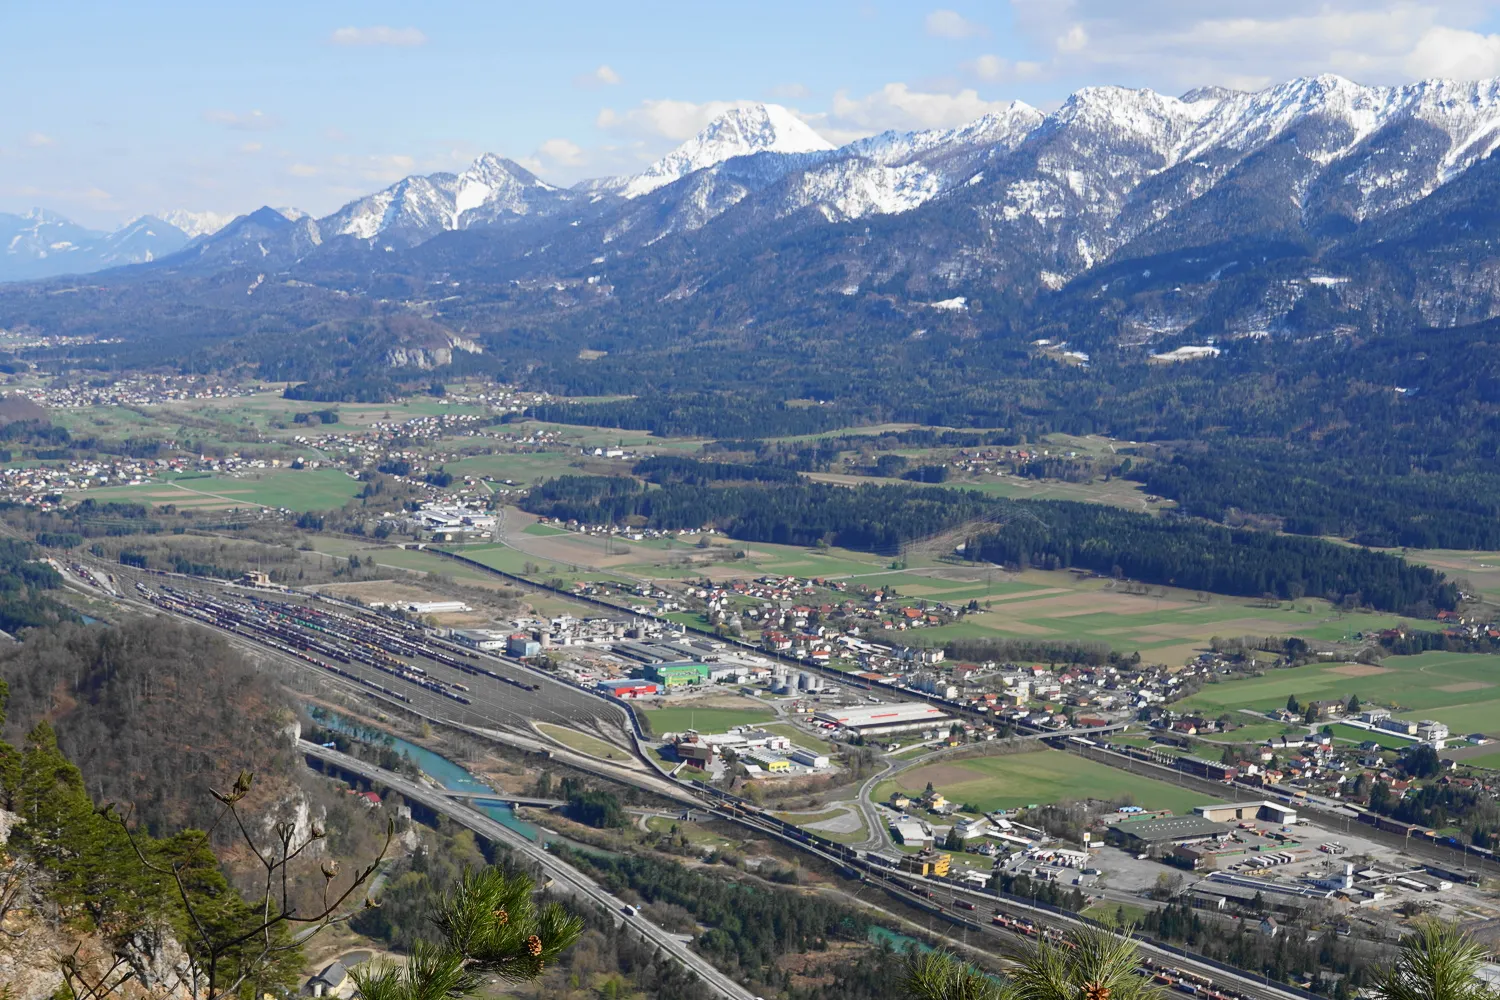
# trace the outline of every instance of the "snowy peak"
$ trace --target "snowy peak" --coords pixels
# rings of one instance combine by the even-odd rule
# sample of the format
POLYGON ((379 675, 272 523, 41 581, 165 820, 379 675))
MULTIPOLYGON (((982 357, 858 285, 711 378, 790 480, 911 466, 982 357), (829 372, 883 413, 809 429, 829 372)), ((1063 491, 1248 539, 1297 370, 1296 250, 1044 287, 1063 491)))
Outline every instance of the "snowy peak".
POLYGON ((218 231, 233 220, 234 216, 222 213, 207 211, 196 212, 180 209, 159 212, 157 217, 181 231, 191 238, 210 235, 218 231))
POLYGON ((512 160, 486 152, 458 175, 444 172, 406 177, 385 189, 348 204, 318 223, 324 232, 366 240, 387 237, 393 245, 413 246, 443 232, 554 211, 574 197, 543 181, 512 160))
POLYGON ((776 104, 752 104, 731 109, 716 117, 700 132, 624 184, 622 194, 627 198, 636 198, 669 184, 689 174, 733 158, 762 152, 785 153, 810 153, 833 150, 834 146, 786 108, 776 104))

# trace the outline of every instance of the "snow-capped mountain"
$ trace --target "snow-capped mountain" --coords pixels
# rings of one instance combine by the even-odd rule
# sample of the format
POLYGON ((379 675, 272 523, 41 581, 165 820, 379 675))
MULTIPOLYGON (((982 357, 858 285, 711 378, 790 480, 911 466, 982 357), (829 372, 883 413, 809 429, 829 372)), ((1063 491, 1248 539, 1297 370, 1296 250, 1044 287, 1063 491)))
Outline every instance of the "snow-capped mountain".
POLYGON ((178 229, 191 238, 210 235, 218 231, 233 220, 234 216, 228 214, 210 211, 192 211, 180 209, 157 212, 157 217, 178 229))
POLYGON ((712 120, 703 130, 640 173, 619 183, 619 189, 625 198, 637 198, 670 184, 690 174, 734 158, 764 152, 788 154, 814 153, 834 150, 834 146, 786 108, 773 104, 753 104, 729 110, 712 120))
POLYGON ((79 225, 57 214, 40 209, 34 209, 22 215, 0 214, 0 281, 24 280, 73 273, 88 273, 106 268, 155 260, 179 250, 189 240, 185 233, 158 218, 143 216, 112 232, 97 231, 79 225))
POLYGON ((573 193, 551 186, 511 160, 485 153, 460 174, 444 173, 407 177, 380 192, 352 202, 317 223, 326 237, 349 236, 363 240, 381 239, 389 245, 414 246, 440 233, 534 215, 548 215, 576 198, 573 193))

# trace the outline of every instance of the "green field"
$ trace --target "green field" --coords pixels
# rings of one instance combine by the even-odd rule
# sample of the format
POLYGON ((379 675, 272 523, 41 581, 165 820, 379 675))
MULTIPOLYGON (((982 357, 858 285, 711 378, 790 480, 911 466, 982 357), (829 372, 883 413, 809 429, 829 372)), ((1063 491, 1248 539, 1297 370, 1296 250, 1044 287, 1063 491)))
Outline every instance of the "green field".
POLYGON ((1495 770, 1500 770, 1500 751, 1497 752, 1466 758, 1459 763, 1464 766, 1480 767, 1495 770))
POLYGON ((561 726, 544 723, 536 723, 537 728, 547 736, 568 747, 593 757, 615 760, 630 758, 630 753, 622 748, 596 737, 561 726))
POLYGON ((1304 704, 1311 700, 1344 699, 1356 694, 1363 703, 1391 706, 1407 715, 1444 721, 1456 733, 1500 731, 1500 657, 1483 654, 1431 652, 1413 656, 1388 656, 1377 669, 1357 665, 1312 665, 1268 672, 1261 677, 1209 685, 1174 707, 1204 711, 1212 715, 1244 708, 1266 711, 1283 709, 1291 695, 1304 704))
POLYGON ((691 729, 707 733, 724 732, 734 726, 766 722, 775 717, 774 711, 767 709, 751 709, 693 708, 685 706, 643 711, 657 737, 669 732, 681 732, 691 729))
MULTIPOLYGON (((1214 742, 1241 743, 1261 743, 1269 739, 1283 735, 1298 735, 1306 733, 1306 727, 1293 727, 1271 722, 1259 723, 1252 722, 1225 733, 1215 733, 1207 738, 1214 742)), ((1247 716, 1239 716, 1239 718, 1250 718, 1247 716)))
POLYGON ((273 470, 241 476, 207 476, 179 477, 169 481, 90 490, 76 496, 91 498, 100 502, 113 501, 142 503, 151 506, 173 504, 181 508, 226 509, 233 507, 283 507, 299 512, 340 508, 363 489, 363 484, 337 469, 296 470, 273 470))
POLYGON ((1142 776, 1056 749, 923 765, 877 785, 873 794, 877 801, 886 801, 897 789, 920 794, 929 781, 953 803, 972 803, 984 811, 1087 798, 1114 800, 1129 796, 1137 806, 1183 813, 1214 799, 1165 782, 1142 776))
POLYGON ((1414 741, 1402 739, 1394 734, 1334 723, 1331 727, 1335 738, 1351 741, 1356 744, 1362 744, 1366 742, 1375 742, 1384 749, 1403 750, 1414 745, 1414 741))

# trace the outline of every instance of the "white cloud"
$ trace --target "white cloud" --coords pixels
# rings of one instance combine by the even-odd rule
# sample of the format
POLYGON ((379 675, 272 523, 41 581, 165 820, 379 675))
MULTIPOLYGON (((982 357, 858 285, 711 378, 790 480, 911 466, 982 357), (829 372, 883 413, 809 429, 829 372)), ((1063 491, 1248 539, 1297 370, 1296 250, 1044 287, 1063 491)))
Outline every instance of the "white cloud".
POLYGON ((1002 111, 1008 102, 992 102, 982 99, 974 89, 963 89, 955 93, 935 93, 914 91, 906 83, 889 83, 879 90, 859 98, 852 98, 843 90, 835 94, 830 117, 832 124, 841 132, 862 130, 866 133, 888 129, 913 129, 954 127, 971 121, 987 113, 1002 111))
POLYGON ((768 92, 771 97, 778 100, 804 99, 810 96, 811 92, 804 84, 796 82, 774 85, 768 92))
POLYGON ((204 112, 202 117, 207 123, 221 125, 232 130, 249 131, 259 131, 276 127, 278 123, 275 118, 259 110, 242 113, 219 109, 204 112))
POLYGON ((1405 60, 1405 67, 1410 74, 1417 77, 1439 77, 1459 79, 1474 79, 1500 75, 1500 35, 1434 26, 1421 36, 1405 60))
POLYGON ((596 126, 602 129, 643 136, 665 138, 680 142, 697 134, 715 117, 729 110, 754 102, 736 101, 712 101, 700 103, 667 99, 643 101, 640 105, 622 113, 610 108, 601 109, 596 119, 596 126))
POLYGON ((603 86, 616 86, 622 82, 621 76, 607 64, 602 64, 595 69, 577 76, 573 80, 574 85, 583 88, 595 88, 603 86))
POLYGON ((571 167, 583 165, 584 159, 584 151, 581 146, 565 138, 553 138, 542 143, 537 152, 539 157, 552 164, 571 167))
POLYGON ((38 131, 34 131, 26 134, 23 141, 26 146, 33 148, 40 148, 52 146, 56 144, 56 138, 38 131))
POLYGON ((288 168, 288 172, 292 175, 298 177, 311 177, 316 176, 321 172, 318 167, 309 164, 301 163, 294 163, 288 168))
POLYGON ((246 154, 256 154, 263 150, 263 143, 252 141, 243 143, 238 147, 240 152, 246 154))
POLYGON ((1088 44, 1089 40, 1088 33, 1081 24, 1071 24, 1067 29, 1055 42, 1058 52, 1071 53, 1082 51, 1088 44))
MULTIPOLYGON (((1145 0, 1124 6, 1115 0, 1011 0, 1016 34, 1038 56, 1046 56, 1048 75, 1090 82, 1152 87, 1169 92, 1212 83, 1252 90, 1295 77, 1334 72, 1367 84, 1395 84, 1436 76, 1468 80, 1500 75, 1500 36, 1478 30, 1496 6, 1487 0, 1323 0, 1315 5, 1304 0, 1217 0, 1212 5, 1182 0, 1145 0)), ((985 79, 984 66, 977 60, 970 71, 985 79)))
POLYGON ((1032 80, 1041 77, 1045 71, 1043 64, 1035 61, 1014 61, 992 54, 984 54, 960 67, 967 73, 988 82, 1006 82, 1032 80))
POLYGON ((954 39, 964 39, 988 35, 987 27, 964 17, 955 11, 946 9, 939 9, 931 12, 925 18, 925 29, 928 34, 935 37, 954 39))
POLYGON ((378 46, 411 47, 420 46, 426 43, 427 38, 422 31, 414 27, 395 28, 383 25, 366 27, 342 27, 333 31, 329 37, 331 44, 346 46, 378 46))

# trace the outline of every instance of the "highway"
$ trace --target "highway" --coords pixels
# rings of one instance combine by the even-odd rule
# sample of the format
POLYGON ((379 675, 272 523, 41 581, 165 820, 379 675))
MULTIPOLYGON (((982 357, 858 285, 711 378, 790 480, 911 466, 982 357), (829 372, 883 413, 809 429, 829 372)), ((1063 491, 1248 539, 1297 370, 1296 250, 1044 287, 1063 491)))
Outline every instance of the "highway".
POLYGON ((721 996, 736 1000, 757 1000, 751 993, 718 970, 679 939, 640 916, 623 916, 624 903, 604 890, 586 876, 548 853, 545 849, 498 822, 458 804, 443 791, 416 784, 393 773, 339 752, 301 739, 297 748, 307 755, 363 777, 446 816, 493 842, 505 845, 532 860, 560 886, 594 903, 618 917, 624 927, 634 929, 648 943, 656 946, 698 976, 721 996))

